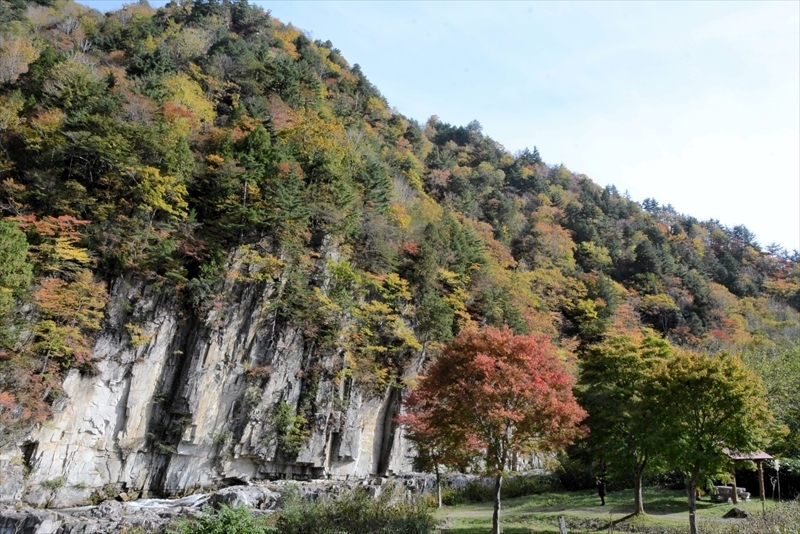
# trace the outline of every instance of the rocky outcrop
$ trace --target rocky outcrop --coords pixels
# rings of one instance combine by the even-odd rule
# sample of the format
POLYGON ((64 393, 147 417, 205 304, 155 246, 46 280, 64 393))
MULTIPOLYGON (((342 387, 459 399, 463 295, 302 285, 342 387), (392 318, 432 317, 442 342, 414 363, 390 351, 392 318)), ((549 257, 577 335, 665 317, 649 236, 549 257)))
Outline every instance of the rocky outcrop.
MULTIPOLYGON (((277 316, 275 303, 285 281, 280 278, 255 281, 235 275, 248 268, 232 257, 227 278, 216 289, 216 297, 202 314, 188 309, 174 291, 164 291, 124 277, 112 283, 104 328, 95 345, 96 372, 88 375, 73 369, 63 383, 64 396, 56 403, 52 419, 18 442, 16 448, 0 451, 0 502, 22 501, 37 506, 66 507, 95 501, 124 492, 133 496, 168 496, 262 479, 327 477, 332 478, 360 477, 409 470, 409 451, 393 420, 399 406, 399 392, 389 389, 381 394, 335 379, 344 356, 334 348, 324 352, 298 329, 277 316), (306 413, 305 438, 296 456, 286 454, 278 445, 277 407, 285 403, 295 414, 303 400, 306 413)), ((324 264, 337 253, 331 248, 319 256, 320 286, 324 286, 324 264)))
POLYGON ((127 496, 118 496, 116 500, 107 500, 98 505, 46 510, 18 507, 4 510, 0 506, 0 534, 108 534, 114 532, 159 532, 171 523, 198 516, 208 511, 208 506, 217 509, 224 505, 231 507, 245 507, 254 515, 271 513, 277 509, 281 494, 291 483, 302 498, 312 500, 352 491, 359 486, 365 488, 370 495, 377 496, 387 487, 394 489, 398 486, 404 489, 402 495, 408 493, 421 494, 433 488, 434 480, 432 476, 418 475, 395 480, 378 477, 358 480, 352 479, 344 482, 324 481, 294 483, 285 481, 249 486, 245 485, 228 487, 211 494, 198 494, 176 499, 144 499, 126 502, 127 496))
POLYGON ((225 488, 212 495, 208 501, 208 504, 216 508, 223 505, 233 508, 240 507, 251 509, 269 510, 274 509, 281 494, 264 487, 250 486, 235 486, 233 487, 225 488))
POLYGON ((124 503, 111 500, 106 501, 97 506, 88 506, 77 508, 57 510, 40 510, 28 509, 0 512, 0 534, 106 534, 114 532, 136 531, 145 532, 159 532, 173 520, 199 516, 202 508, 209 500, 208 496, 202 495, 172 501, 160 500, 152 500, 133 503, 124 503))

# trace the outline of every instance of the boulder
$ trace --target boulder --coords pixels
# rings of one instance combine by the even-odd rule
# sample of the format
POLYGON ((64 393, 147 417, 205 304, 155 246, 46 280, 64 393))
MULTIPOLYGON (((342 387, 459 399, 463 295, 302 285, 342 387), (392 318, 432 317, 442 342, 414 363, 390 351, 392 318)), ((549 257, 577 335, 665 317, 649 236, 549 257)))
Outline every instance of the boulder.
POLYGON ((749 513, 747 511, 734 507, 723 516, 723 518, 745 518, 749 517, 749 513))
POLYGON ((61 526, 63 521, 63 516, 54 512, 39 510, 25 510, 27 511, 3 513, 0 517, 0 534, 56 534, 61 526))
POLYGON ((270 510, 275 508, 280 495, 264 487, 252 486, 232 486, 220 490, 211 497, 208 502, 216 508, 223 504, 233 508, 241 506, 251 509, 270 510))

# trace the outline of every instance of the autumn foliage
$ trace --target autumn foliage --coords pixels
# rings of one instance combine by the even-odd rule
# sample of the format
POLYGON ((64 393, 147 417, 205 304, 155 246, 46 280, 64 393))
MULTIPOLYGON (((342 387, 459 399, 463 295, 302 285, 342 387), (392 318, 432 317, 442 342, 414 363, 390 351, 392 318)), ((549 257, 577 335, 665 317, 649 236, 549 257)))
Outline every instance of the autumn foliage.
POLYGON ((659 343, 703 353, 737 352, 764 377, 771 409, 790 430, 775 450, 800 459, 800 312, 800 253, 758 243, 748 228, 698 220, 648 198, 640 204, 610 185, 603 187, 561 165, 547 165, 536 148, 511 154, 476 122, 453 126, 433 116, 422 124, 393 109, 357 64, 351 66, 330 41, 316 40, 245 0, 172 1, 158 9, 136 2, 105 14, 68 0, 31 2, 0 0, 0 442, 12 427, 44 420, 67 371, 92 372, 95 337, 120 325, 105 322, 106 286, 119 280, 144 293, 124 299, 118 318, 137 336, 128 305, 145 296, 175 302, 187 323, 223 326, 225 311, 238 305, 240 290, 263 293, 272 335, 295 328, 308 351, 310 373, 302 380, 308 425, 316 408, 359 390, 380 396, 406 386, 409 369, 434 356, 461 331, 408 399, 405 423, 425 469, 476 464, 498 474, 523 451, 558 448, 576 436, 582 413, 570 396, 571 381, 555 354, 582 359, 593 439, 603 450, 633 447, 599 429, 616 416, 642 430, 631 414, 638 414, 640 386, 652 375, 638 331, 649 325, 659 343), (318 387, 331 362, 337 388, 318 387), (623 395, 611 411, 605 393, 623 395), (322 391, 336 391, 337 398, 322 399, 322 391), (236 291, 221 290, 236 279, 236 291))
POLYGON ((87 249, 81 246, 83 232, 89 221, 79 220, 67 215, 37 218, 33 215, 21 215, 0 222, 0 228, 14 228, 16 233, 6 234, 0 250, 0 295, 13 296, 15 292, 21 299, 29 300, 35 313, 32 320, 20 320, 15 300, 0 301, 0 331, 0 431, 11 436, 10 430, 18 430, 45 420, 50 415, 50 403, 61 394, 61 381, 65 372, 73 367, 89 372, 95 367, 90 354, 95 336, 100 329, 108 296, 104 282, 96 281, 90 267, 94 262, 87 249), (35 289, 27 287, 33 279, 35 289))
POLYGON ((406 414, 401 419, 407 430, 407 436, 418 444, 430 462, 459 467, 476 462, 496 478, 495 515, 499 512, 499 491, 503 473, 513 455, 561 449, 585 432, 579 425, 586 413, 577 403, 572 394, 573 379, 559 360, 553 346, 546 338, 535 335, 516 335, 507 327, 499 328, 487 327, 480 329, 474 327, 462 331, 443 351, 441 355, 428 370, 417 388, 406 400, 406 414))

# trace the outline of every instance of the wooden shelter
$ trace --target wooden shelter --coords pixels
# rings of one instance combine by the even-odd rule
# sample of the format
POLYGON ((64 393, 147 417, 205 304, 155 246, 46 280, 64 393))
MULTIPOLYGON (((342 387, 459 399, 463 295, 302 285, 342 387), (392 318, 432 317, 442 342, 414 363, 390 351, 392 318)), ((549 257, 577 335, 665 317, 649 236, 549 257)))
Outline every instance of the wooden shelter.
MULTIPOLYGON (((733 452, 727 449, 724 449, 725 454, 734 461, 748 460, 756 463, 758 467, 760 496, 762 503, 762 508, 765 508, 765 494, 763 468, 763 461, 765 460, 772 459, 772 456, 762 451, 746 453, 733 452)), ((732 500, 735 505, 737 502, 737 494, 735 473, 734 469, 733 476, 733 485, 732 500)))

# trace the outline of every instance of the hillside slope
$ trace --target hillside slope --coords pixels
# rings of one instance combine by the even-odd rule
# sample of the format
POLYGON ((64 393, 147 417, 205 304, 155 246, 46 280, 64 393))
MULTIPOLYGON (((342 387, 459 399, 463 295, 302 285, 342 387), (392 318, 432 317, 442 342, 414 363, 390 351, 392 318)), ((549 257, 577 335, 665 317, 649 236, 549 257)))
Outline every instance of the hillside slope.
MULTIPOLYGON (((466 324, 508 325, 516 331, 551 335, 568 363, 605 334, 651 327, 675 344, 705 351, 734 350, 765 354, 800 337, 800 258, 780 250, 764 250, 746 228, 699 221, 649 199, 641 205, 562 166, 547 165, 536 150, 512 154, 482 132, 479 122, 454 127, 433 117, 423 126, 393 110, 356 64, 351 66, 330 42, 316 41, 243 0, 171 3, 158 11, 139 3, 105 15, 69 1, 0 0, 0 305, 0 381, 1 499, 71 504, 120 489, 170 494, 232 481, 285 476, 359 476, 411 469, 409 453, 394 421, 402 394, 426 362, 466 324)), ((786 412, 790 426, 800 419, 786 412)))

